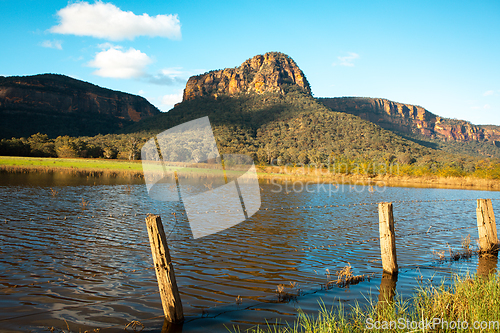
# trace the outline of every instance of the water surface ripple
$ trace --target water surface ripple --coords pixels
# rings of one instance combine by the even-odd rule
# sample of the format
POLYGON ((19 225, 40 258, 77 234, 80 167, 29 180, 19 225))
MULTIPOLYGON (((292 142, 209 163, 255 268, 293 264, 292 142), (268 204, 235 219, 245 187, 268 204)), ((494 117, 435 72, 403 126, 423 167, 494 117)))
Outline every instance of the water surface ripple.
MULTIPOLYGON (((8 176, 0 174, 0 326, 2 330, 43 332, 49 327, 66 328, 65 319, 73 331, 100 328, 105 332, 120 331, 132 320, 140 320, 148 331, 160 331, 163 325, 162 312, 145 223, 147 213, 161 214, 166 232, 186 318, 182 332, 225 331, 233 325, 248 327, 267 322, 292 322, 299 308, 309 314, 317 313, 320 301, 329 306, 340 301, 349 304, 366 302, 366 297, 377 299, 382 275, 378 240, 359 242, 378 237, 378 202, 393 201, 396 225, 398 262, 400 267, 396 292, 409 296, 420 280, 437 282, 453 273, 476 272, 478 261, 476 257, 465 261, 439 263, 434 252, 459 249, 463 237, 477 238, 475 207, 477 198, 500 199, 499 192, 418 188, 378 188, 373 192, 362 186, 341 185, 330 195, 321 191, 300 191, 278 192, 276 184, 262 183, 262 206, 260 211, 243 223, 217 234, 193 240, 181 203, 156 202, 147 196, 145 185, 138 183, 103 182, 75 177, 68 181, 8 176), (350 263, 355 274, 372 274, 371 280, 345 288, 324 288, 327 281, 335 278, 334 273, 350 263), (279 284, 296 287, 284 289, 296 293, 300 290, 300 296, 287 303, 279 303, 276 291, 279 284), (433 231, 472 226, 468 229, 437 232, 433 231), (432 201, 397 203, 401 201, 432 201), (461 201, 435 201, 469 199, 461 201)), ((493 200, 493 208, 498 211, 500 201, 493 200)))

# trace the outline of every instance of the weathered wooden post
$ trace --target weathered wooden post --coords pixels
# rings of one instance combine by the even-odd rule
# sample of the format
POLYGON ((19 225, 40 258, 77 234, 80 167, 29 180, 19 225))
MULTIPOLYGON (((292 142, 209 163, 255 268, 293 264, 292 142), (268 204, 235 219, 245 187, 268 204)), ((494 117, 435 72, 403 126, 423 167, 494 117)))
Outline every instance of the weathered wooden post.
POLYGON ((498 251, 498 240, 497 235, 496 224, 493 210, 492 206, 491 199, 478 199, 477 202, 477 209, 476 209, 480 251, 490 253, 498 251))
POLYGON ((174 323, 181 323, 184 319, 182 304, 177 286, 173 267, 163 227, 160 216, 151 214, 146 217, 146 222, 154 263, 162 304, 166 321, 174 323))
POLYGON ((387 203, 379 203, 378 209, 379 211, 379 221, 380 243, 383 271, 390 274, 397 274, 398 270, 396 251, 395 234, 394 224, 393 211, 392 203, 387 203))

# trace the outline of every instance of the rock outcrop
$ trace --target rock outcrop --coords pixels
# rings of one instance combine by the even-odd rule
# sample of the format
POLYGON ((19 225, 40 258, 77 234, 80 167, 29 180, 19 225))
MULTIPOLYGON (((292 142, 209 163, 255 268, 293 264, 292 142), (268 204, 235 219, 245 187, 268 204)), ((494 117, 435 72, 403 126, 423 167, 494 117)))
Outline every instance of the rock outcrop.
POLYGON ((275 52, 271 52, 263 55, 258 55, 245 61, 239 67, 213 71, 200 75, 190 77, 186 85, 183 96, 183 101, 189 100, 199 96, 212 96, 216 98, 221 94, 234 95, 244 93, 256 93, 261 94, 267 92, 274 92, 283 93, 285 85, 296 85, 302 88, 306 92, 310 94, 311 92, 310 86, 304 74, 297 65, 294 60, 282 53, 275 52))
POLYGON ((99 87, 89 83, 81 81, 63 75, 44 74, 35 76, 17 77, 0 77, 0 111, 25 112, 45 112, 108 115, 124 120, 136 121, 159 114, 159 110, 142 97, 99 87))
POLYGON ((490 141, 494 142, 500 140, 500 129, 496 126, 485 126, 475 125, 463 120, 443 118, 436 115, 419 106, 394 102, 385 99, 373 98, 343 97, 341 98, 319 98, 318 100, 335 111, 345 112, 359 116, 364 119, 375 123, 386 129, 399 131, 405 133, 414 133, 423 135, 427 137, 458 141, 490 141))

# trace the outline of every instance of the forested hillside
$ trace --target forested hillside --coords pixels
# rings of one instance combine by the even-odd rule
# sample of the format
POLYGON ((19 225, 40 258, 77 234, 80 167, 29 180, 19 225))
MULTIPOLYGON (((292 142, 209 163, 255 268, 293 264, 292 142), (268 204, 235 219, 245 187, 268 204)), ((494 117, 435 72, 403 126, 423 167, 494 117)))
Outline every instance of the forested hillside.
MULTIPOLYGON (((350 112, 332 110, 325 101, 312 98, 307 80, 293 60, 285 55, 274 52, 247 60, 240 67, 211 72, 191 78, 186 88, 184 101, 168 112, 147 117, 111 133, 105 133, 93 136, 65 136, 51 137, 42 132, 25 138, 4 139, 0 141, 0 155, 77 157, 139 159, 141 147, 154 135, 180 124, 205 116, 209 117, 220 153, 237 153, 250 155, 257 163, 285 165, 328 164, 339 162, 354 167, 362 163, 399 164, 409 174, 432 174, 460 176, 475 173, 479 170, 490 177, 500 177, 498 159, 487 158, 500 156, 496 145, 478 140, 469 142, 444 142, 438 137, 427 137, 422 133, 394 128, 385 129, 350 112)), ((427 111, 416 108, 412 114, 412 121, 398 120, 403 129, 418 122, 428 126, 427 111)), ((497 128, 493 126, 481 130, 492 137, 497 128)), ((392 102, 396 106, 392 108, 405 115, 405 109, 392 102)), ((440 124, 439 116, 435 119, 434 127, 440 124)), ((359 99, 364 103, 371 103, 371 99, 359 99)), ((404 105, 410 112, 412 107, 404 105)))

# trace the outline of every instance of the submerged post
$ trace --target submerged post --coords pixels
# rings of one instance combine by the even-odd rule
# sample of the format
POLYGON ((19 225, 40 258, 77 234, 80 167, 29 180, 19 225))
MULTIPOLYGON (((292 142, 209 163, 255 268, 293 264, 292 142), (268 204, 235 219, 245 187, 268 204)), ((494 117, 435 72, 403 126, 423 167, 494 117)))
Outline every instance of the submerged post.
POLYGON ((494 252, 498 251, 498 240, 497 235, 496 224, 493 210, 492 206, 491 199, 477 199, 477 207, 476 211, 477 215, 477 222, 479 238, 479 244, 481 252, 494 252))
POLYGON ((389 274, 383 271, 381 282, 378 301, 378 305, 385 305, 393 303, 396 290, 397 276, 396 274, 389 274))
POLYGON ((477 276, 483 278, 489 278, 491 274, 494 274, 497 270, 497 268, 498 256, 486 253, 484 253, 479 256, 479 258, 477 266, 477 276))
POLYGON ((396 251, 395 234, 393 212, 393 208, 392 203, 387 203, 379 203, 378 209, 379 211, 379 221, 380 243, 383 271, 390 274, 397 274, 398 270, 396 251))
POLYGON ((173 323, 181 323, 184 319, 183 310, 181 301, 177 286, 173 267, 160 215, 147 215, 146 220, 147 228, 153 257, 156 274, 163 308, 166 320, 173 323))

